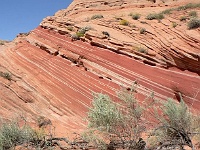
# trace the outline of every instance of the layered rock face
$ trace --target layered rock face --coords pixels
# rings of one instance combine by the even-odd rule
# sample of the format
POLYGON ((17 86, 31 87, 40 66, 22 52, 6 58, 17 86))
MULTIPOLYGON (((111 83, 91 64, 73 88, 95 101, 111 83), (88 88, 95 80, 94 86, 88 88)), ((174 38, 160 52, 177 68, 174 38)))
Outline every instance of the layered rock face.
MULTIPOLYGON (((187 9, 181 10, 173 10, 161 20, 147 20, 146 16, 151 13, 159 13, 167 9, 183 6, 187 4, 186 0, 171 1, 171 0, 160 1, 132 0, 123 0, 119 1, 113 0, 108 1, 104 0, 99 1, 93 0, 75 0, 68 8, 57 12, 54 16, 45 18, 39 26, 35 29, 26 34, 19 34, 13 42, 0 46, 0 72, 8 72, 13 75, 10 81, 0 77, 1 98, 0 105, 0 115, 6 118, 10 118, 14 115, 23 114, 30 118, 30 122, 36 120, 38 116, 43 116, 49 118, 58 129, 68 129, 75 131, 85 126, 84 118, 91 104, 92 96, 92 92, 101 92, 110 95, 114 100, 116 97, 116 92, 123 86, 129 89, 136 81, 138 85, 137 91, 141 98, 150 95, 153 91, 156 98, 161 100, 165 100, 169 97, 180 100, 179 94, 180 92, 187 103, 195 108, 200 108, 200 34, 200 28, 188 30, 187 24, 189 20, 189 12, 195 10, 200 16, 200 8, 187 9), (130 13, 134 14, 139 13, 141 17, 137 20, 132 19, 130 13), (186 20, 180 21, 180 16, 186 16, 186 20), (84 34, 79 36, 80 30, 84 30, 84 34)), ((189 2, 199 2, 194 0, 189 2)), ((63 130, 59 132, 68 132, 63 130)))

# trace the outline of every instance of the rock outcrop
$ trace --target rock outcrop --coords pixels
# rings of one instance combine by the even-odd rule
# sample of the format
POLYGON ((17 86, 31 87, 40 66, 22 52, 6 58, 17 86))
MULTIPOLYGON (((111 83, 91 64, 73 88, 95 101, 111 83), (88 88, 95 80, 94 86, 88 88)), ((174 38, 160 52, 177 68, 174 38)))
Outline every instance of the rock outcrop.
MULTIPOLYGON (((180 100, 179 93, 181 93, 185 101, 196 109, 200 108, 200 34, 200 28, 188 30, 187 25, 189 18, 188 12, 195 10, 200 16, 200 7, 184 9, 179 11, 174 9, 187 4, 187 0, 179 0, 175 1, 167 0, 153 2, 144 0, 108 0, 74 0, 72 4, 66 9, 58 11, 54 16, 45 18, 37 28, 25 34, 19 34, 13 42, 7 43, 0 47, 0 71, 11 74, 11 81, 4 78, 0 78, 1 97, 0 104, 0 115, 4 118, 10 118, 15 114, 26 114, 30 121, 37 120, 37 117, 43 116, 51 120, 54 125, 64 134, 62 129, 70 129, 70 131, 76 131, 85 126, 84 118, 91 103, 93 92, 100 92, 108 94, 115 98, 120 86, 124 86, 129 89, 136 80, 138 87, 138 94, 146 96, 153 92, 156 98, 163 100, 169 97, 180 100), (159 13, 167 9, 171 9, 171 13, 165 15, 165 18, 161 20, 147 20, 146 17, 149 13, 159 13), (139 13, 139 20, 133 20, 130 13, 134 14, 139 13), (186 20, 180 22, 180 16, 185 16, 186 20), (84 31, 80 37, 80 30, 84 31)), ((199 1, 192 0, 194 3, 199 1)))

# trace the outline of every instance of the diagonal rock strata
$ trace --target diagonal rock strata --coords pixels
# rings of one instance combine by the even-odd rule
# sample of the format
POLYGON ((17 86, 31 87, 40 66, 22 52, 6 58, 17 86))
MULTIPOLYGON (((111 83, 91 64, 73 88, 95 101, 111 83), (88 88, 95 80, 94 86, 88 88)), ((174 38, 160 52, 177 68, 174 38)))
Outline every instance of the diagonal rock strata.
MULTIPOLYGON (((179 99, 176 94, 180 92, 187 103, 197 109, 200 109, 200 79, 199 75, 200 71, 199 54, 200 40, 199 35, 200 31, 199 28, 192 30, 187 30, 187 24, 179 22, 176 14, 187 14, 187 10, 180 11, 175 11, 159 22, 158 20, 146 20, 145 17, 150 11, 154 11, 156 7, 159 12, 170 7, 177 7, 186 4, 186 1, 182 0, 175 2, 168 1, 164 4, 158 1, 154 3, 143 1, 131 1, 127 0, 121 1, 93 1, 85 0, 83 1, 75 0, 67 9, 59 11, 54 16, 46 18, 38 27, 27 34, 20 34, 13 42, 0 46, 0 69, 5 72, 10 72, 13 80, 9 81, 0 77, 1 106, 0 115, 5 118, 10 118, 15 114, 26 114, 32 121, 36 120, 37 116, 43 116, 48 118, 62 131, 63 128, 72 131, 77 131, 85 126, 84 118, 91 103, 93 92, 100 92, 109 94, 115 99, 120 86, 124 86, 130 88, 135 81, 138 83, 138 93, 141 95, 149 95, 153 90, 157 99, 165 99, 170 96, 175 99, 179 99), (76 41, 72 40, 71 36, 84 27, 89 27, 92 29, 87 31, 83 37, 76 41), (128 14, 132 11, 141 13, 141 18, 138 20, 133 20, 128 14), (101 14, 105 17, 96 20, 86 19, 96 14, 101 14), (129 20, 130 26, 125 26, 118 24, 121 19, 129 20), (179 25, 175 28, 170 26, 173 21, 177 21, 179 25), (141 27, 146 29, 145 34, 140 34, 141 27)), ((194 10, 200 12, 199 7, 194 10)))

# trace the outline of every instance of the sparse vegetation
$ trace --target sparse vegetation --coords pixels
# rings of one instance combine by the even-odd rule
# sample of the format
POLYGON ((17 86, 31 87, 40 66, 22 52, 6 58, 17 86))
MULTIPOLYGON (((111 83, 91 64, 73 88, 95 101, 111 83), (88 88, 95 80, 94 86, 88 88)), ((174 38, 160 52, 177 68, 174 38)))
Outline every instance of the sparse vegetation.
POLYGON ((152 13, 148 15, 147 15, 146 19, 149 20, 154 20, 155 19, 160 20, 164 19, 164 15, 161 13, 152 13))
POLYGON ((195 124, 194 125, 194 120, 197 123, 194 116, 192 114, 187 106, 183 100, 182 98, 180 102, 181 103, 176 103, 174 100, 170 99, 164 103, 161 107, 160 109, 161 109, 163 114, 161 115, 157 112, 156 118, 158 119, 159 125, 154 131, 154 138, 156 139, 157 143, 161 143, 160 147, 157 145, 159 150, 160 149, 170 147, 174 149, 176 149, 176 147, 178 147, 183 150, 183 146, 186 145, 192 148, 193 148, 192 140, 191 139, 193 135, 191 134, 197 130, 195 129, 199 129, 199 125, 195 124))
POLYGON ((171 11, 175 10, 172 8, 171 9, 167 9, 161 12, 161 14, 171 14, 171 11))
POLYGON ((11 74, 8 72, 1 72, 0 70, 0 76, 8 80, 11 80, 12 78, 11 74))
POLYGON ((140 47, 136 49, 138 50, 137 51, 141 53, 147 54, 148 52, 148 50, 146 48, 140 47))
POLYGON ((145 28, 141 28, 140 30, 140 34, 144 34, 146 31, 146 29, 145 28))
POLYGON ((127 20, 123 19, 122 19, 119 24, 121 25, 128 26, 129 24, 129 22, 127 20))
POLYGON ((192 29, 199 28, 200 26, 200 19, 194 18, 192 18, 188 23, 188 29, 192 29))
POLYGON ((185 16, 181 16, 180 19, 180 21, 186 21, 187 19, 187 17, 185 16))
POLYGON ((37 134, 36 131, 31 128, 31 127, 26 124, 25 124, 22 126, 19 125, 18 122, 17 122, 11 121, 13 122, 7 122, 2 124, 0 130, 0 149, 4 150, 7 149, 14 148, 15 146, 25 144, 25 143, 29 145, 30 144, 37 146, 38 143, 39 145, 39 141, 40 141, 45 137, 41 135, 40 134, 40 138, 37 134))
POLYGON ((143 124, 141 118, 143 117, 144 109, 143 107, 139 105, 134 95, 134 89, 131 89, 131 91, 126 91, 128 90, 124 89, 118 93, 118 98, 119 96, 120 101, 118 104, 112 101, 108 95, 100 94, 96 94, 94 95, 94 99, 92 105, 93 105, 88 114, 89 126, 90 130, 94 136, 97 131, 103 141, 104 145, 108 145, 107 146, 106 148, 110 147, 110 149, 113 145, 111 144, 117 142, 120 146, 125 148, 132 149, 143 150, 146 144, 143 140, 142 141, 141 135, 145 130, 145 124, 143 124))
POLYGON ((88 30, 89 31, 91 28, 89 27, 84 27, 80 29, 75 33, 77 34, 73 34, 72 37, 73 40, 79 40, 81 36, 82 38, 88 30))
POLYGON ((1 40, 0 41, 0 45, 5 45, 5 44, 10 42, 11 41, 1 40))
POLYGON ((0 45, 5 45, 5 42, 1 41, 0 40, 0 45))
POLYGON ((145 117, 144 112, 148 113, 148 118, 152 117, 157 120, 154 124, 149 136, 148 140, 148 144, 149 148, 154 149, 160 150, 164 148, 167 149, 178 149, 182 150, 184 146, 188 146, 194 148, 192 141, 192 138, 197 131, 200 131, 199 122, 200 124, 200 117, 193 115, 188 107, 182 99, 181 99, 180 103, 175 102, 172 98, 164 102, 159 102, 157 103, 155 99, 150 96, 152 100, 148 105, 149 99, 148 101, 144 101, 142 105, 139 105, 134 93, 137 91, 134 87, 129 91, 124 89, 119 92, 118 97, 121 101, 118 103, 113 102, 108 95, 100 94, 95 94, 91 109, 88 114, 89 127, 90 131, 86 133, 90 133, 84 136, 90 143, 93 139, 93 143, 103 146, 99 149, 119 148, 143 150, 145 149, 146 142, 140 137, 142 133, 146 132, 147 123, 144 118, 145 117), (153 105, 153 111, 148 110, 148 108, 152 108, 153 105))
POLYGON ((71 26, 67 26, 67 28, 69 31, 73 31, 73 27, 71 26))
POLYGON ((192 17, 197 17, 197 12, 195 11, 191 11, 190 13, 189 11, 189 16, 192 17))
POLYGON ((103 15, 99 14, 98 14, 94 15, 90 18, 93 19, 91 20, 104 18, 103 15))
POLYGON ((161 12, 160 14, 171 14, 172 11, 179 11, 183 10, 196 8, 200 8, 200 3, 190 3, 183 6, 179 6, 181 7, 167 9, 161 12))
POLYGON ((137 20, 139 19, 141 15, 138 13, 132 14, 131 12, 130 16, 132 16, 132 19, 137 20))
POLYGON ((196 8, 200 8, 200 3, 190 3, 188 4, 187 4, 183 6, 181 6, 175 9, 175 10, 179 11, 189 9, 196 8))
POLYGON ((177 23, 176 22, 172 22, 172 26, 174 29, 177 25, 177 23))

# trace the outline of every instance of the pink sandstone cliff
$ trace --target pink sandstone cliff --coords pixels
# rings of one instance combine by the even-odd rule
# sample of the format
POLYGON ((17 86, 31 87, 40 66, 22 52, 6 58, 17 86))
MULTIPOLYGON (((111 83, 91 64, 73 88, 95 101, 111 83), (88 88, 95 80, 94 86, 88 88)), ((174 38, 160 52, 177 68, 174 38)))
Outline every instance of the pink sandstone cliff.
MULTIPOLYGON (((0 71, 12 73, 12 80, 10 81, 0 77, 0 114, 3 118, 8 119, 21 114, 26 116, 30 122, 34 122, 39 116, 43 116, 51 120, 59 134, 64 134, 70 131, 77 131, 85 126, 84 118, 92 100, 92 92, 100 92, 108 94, 113 98, 117 97, 115 96, 121 85, 130 88, 135 81, 138 83, 138 93, 145 96, 151 94, 153 90, 155 97, 159 99, 164 100, 170 97, 175 99, 179 99, 178 94, 180 92, 187 104, 191 105, 196 109, 200 109, 200 28, 188 30, 187 25, 188 19, 185 21, 180 21, 180 16, 187 16, 191 9, 177 11, 173 11, 161 20, 147 20, 146 17, 149 13, 158 13, 167 9, 182 6, 187 4, 188 0, 176 0, 178 1, 166 0, 153 2, 144 0, 108 0, 74 0, 70 6, 66 9, 58 11, 54 16, 45 18, 37 28, 26 34, 19 34, 14 41, 0 46, 0 71), (80 40, 72 40, 72 36, 80 29, 85 27, 90 28, 80 40), (130 13, 138 13, 142 16, 136 21, 131 18, 130 13), (128 26, 120 25, 120 20, 126 20, 129 22, 128 26), (96 19, 90 19, 94 15, 102 15, 104 18, 96 19), (143 35, 139 32, 142 28, 146 30, 143 35), (173 23, 176 23, 177 27, 173 27, 173 23)), ((200 17, 200 8, 195 8, 195 9, 200 17)), ((193 0, 189 2, 198 2, 198 0, 193 0)))

